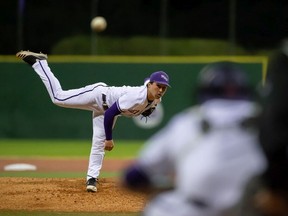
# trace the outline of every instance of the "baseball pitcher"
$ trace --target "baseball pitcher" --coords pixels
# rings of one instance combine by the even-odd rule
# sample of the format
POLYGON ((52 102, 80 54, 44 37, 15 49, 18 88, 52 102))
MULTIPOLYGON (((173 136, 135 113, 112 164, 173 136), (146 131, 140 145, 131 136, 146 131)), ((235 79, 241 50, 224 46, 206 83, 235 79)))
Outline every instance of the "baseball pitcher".
POLYGON ((169 85, 169 77, 165 72, 159 71, 152 73, 142 86, 123 86, 119 87, 113 86, 109 86, 102 82, 95 83, 78 89, 63 90, 59 81, 52 72, 47 62, 48 56, 42 53, 36 53, 28 51, 20 51, 15 55, 31 66, 41 79, 46 88, 53 103, 62 107, 88 110, 93 112, 93 136, 88 168, 87 175, 87 181, 86 183, 88 192, 97 192, 97 181, 105 154, 105 150, 110 151, 114 148, 112 130, 118 116, 122 116, 131 117, 141 115, 146 117, 150 115, 161 101, 169 85))

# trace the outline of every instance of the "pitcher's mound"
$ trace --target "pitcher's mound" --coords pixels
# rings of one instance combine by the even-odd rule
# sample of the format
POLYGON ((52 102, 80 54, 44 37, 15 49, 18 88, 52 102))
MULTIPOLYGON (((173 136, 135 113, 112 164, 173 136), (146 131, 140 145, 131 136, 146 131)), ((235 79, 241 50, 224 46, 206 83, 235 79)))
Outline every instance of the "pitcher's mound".
POLYGON ((0 184, 1 191, 0 202, 0 210, 18 210, 41 211, 81 212, 140 212, 143 208, 147 198, 142 194, 131 192, 121 187, 115 179, 109 178, 104 178, 99 180, 98 191, 95 193, 90 193, 86 192, 85 179, 75 178, 22 178, 0 177, 0 184))

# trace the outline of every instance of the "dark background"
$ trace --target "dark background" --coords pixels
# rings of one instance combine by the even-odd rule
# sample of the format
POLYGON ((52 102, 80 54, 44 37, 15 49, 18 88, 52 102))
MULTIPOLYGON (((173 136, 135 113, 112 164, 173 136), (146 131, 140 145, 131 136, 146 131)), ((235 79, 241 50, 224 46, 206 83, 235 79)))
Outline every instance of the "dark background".
POLYGON ((105 36, 119 37, 148 36, 174 38, 211 38, 231 40, 249 50, 270 49, 276 47, 282 39, 288 36, 288 0, 201 0, 95 0, 25 0, 0 0, 0 54, 14 54, 20 49, 39 50, 39 46, 49 54, 51 47, 61 39, 75 35, 90 34, 90 24, 91 18, 97 15, 103 16, 107 19, 108 27, 106 31, 101 34, 105 36))

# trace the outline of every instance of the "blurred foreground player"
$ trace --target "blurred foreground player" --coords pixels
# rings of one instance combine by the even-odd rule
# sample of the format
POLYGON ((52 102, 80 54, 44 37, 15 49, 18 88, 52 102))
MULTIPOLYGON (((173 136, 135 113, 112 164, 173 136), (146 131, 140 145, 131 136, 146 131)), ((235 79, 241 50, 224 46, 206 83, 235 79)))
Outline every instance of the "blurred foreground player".
POLYGON ((148 191, 154 189, 161 191, 148 202, 143 212, 143 216, 213 216, 220 215, 225 211, 234 206, 240 199, 249 180, 263 172, 266 166, 266 161, 259 145, 257 137, 257 125, 255 121, 259 114, 259 106, 252 99, 252 95, 245 72, 241 70, 236 63, 228 62, 219 62, 204 67, 199 76, 199 84, 197 91, 199 104, 189 108, 173 117, 167 126, 151 138, 146 144, 135 164, 127 168, 123 174, 123 185, 134 190, 148 191))
POLYGON ((258 194, 256 199, 261 215, 266 216, 288 216, 288 102, 287 98, 288 92, 288 39, 282 41, 280 49, 270 57, 267 74, 268 78, 266 84, 268 89, 268 93, 263 105, 264 109, 260 131, 260 141, 268 161, 268 167, 263 176, 262 175, 263 187, 262 191, 258 194))

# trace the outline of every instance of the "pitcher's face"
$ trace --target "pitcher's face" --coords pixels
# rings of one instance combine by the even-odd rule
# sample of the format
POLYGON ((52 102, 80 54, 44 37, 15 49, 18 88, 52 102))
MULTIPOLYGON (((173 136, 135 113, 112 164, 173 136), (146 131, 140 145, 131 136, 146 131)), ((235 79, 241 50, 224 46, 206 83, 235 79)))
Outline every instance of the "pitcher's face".
POLYGON ((148 83, 147 90, 148 88, 148 100, 151 100, 158 99, 164 96, 165 93, 167 89, 167 86, 165 85, 154 82, 152 83, 148 83))

